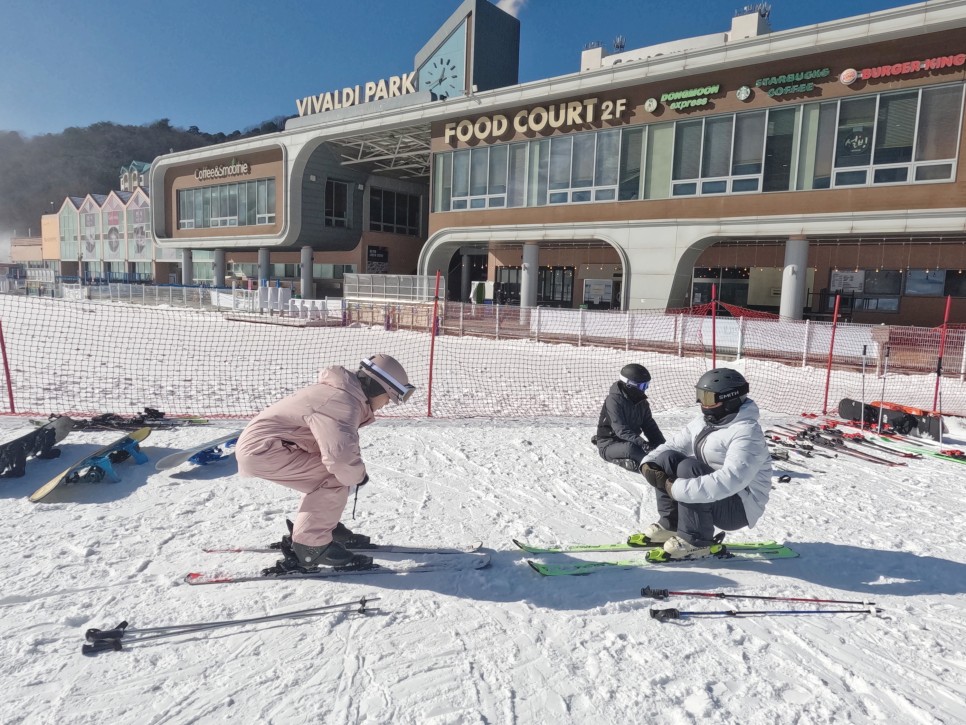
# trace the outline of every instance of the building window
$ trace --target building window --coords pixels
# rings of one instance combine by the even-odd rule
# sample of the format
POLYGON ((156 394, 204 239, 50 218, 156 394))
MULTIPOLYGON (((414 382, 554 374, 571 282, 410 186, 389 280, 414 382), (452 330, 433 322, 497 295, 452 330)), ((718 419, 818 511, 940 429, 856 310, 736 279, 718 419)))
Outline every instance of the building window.
POLYGON ((327 180, 325 188, 324 211, 324 226, 329 227, 335 227, 348 228, 348 212, 349 184, 344 182, 327 180))
POLYGON ((616 130, 612 129, 441 153, 434 159, 433 206, 434 212, 513 207, 766 192, 949 181, 955 179, 963 101, 963 84, 953 84, 755 111, 683 119, 616 130))
POLYGON ((417 236, 419 232, 420 205, 420 196, 407 194, 373 187, 370 191, 370 203, 369 226, 370 230, 417 236))
POLYGON ((270 225, 275 223, 275 179, 262 179, 253 181, 182 190, 178 191, 178 229, 196 229, 247 226, 270 225))

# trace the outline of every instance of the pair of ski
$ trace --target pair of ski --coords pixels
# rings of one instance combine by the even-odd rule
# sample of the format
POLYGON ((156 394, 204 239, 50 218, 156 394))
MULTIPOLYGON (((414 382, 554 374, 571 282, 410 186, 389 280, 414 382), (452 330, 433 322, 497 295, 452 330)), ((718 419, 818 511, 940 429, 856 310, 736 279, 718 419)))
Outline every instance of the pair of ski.
POLYGON ((651 544, 643 534, 634 534, 622 543, 595 545, 572 545, 560 547, 537 547, 518 540, 513 540, 514 544, 527 553, 538 554, 640 552, 646 554, 642 557, 604 561, 582 561, 574 563, 552 565, 528 559, 527 564, 542 576, 563 576, 584 575, 603 570, 618 568, 622 569, 689 562, 714 563, 724 560, 737 563, 792 558, 798 557, 798 553, 787 546, 774 541, 750 542, 728 542, 724 545, 720 540, 712 547, 713 555, 698 559, 667 559, 661 544, 651 544))
MULTIPOLYGON (((378 564, 370 568, 360 569, 321 567, 314 571, 278 573, 270 568, 252 573, 235 573, 220 571, 190 573, 185 578, 186 583, 196 585, 282 579, 320 579, 381 573, 400 574, 439 571, 454 571, 484 568, 490 564, 490 554, 481 553, 482 541, 466 547, 454 548, 432 548, 386 545, 374 545, 370 548, 360 548, 355 551, 378 558, 382 554, 433 555, 434 559, 410 563, 401 566, 395 563, 378 564)), ((642 534, 635 534, 623 542, 598 545, 573 545, 561 547, 539 547, 514 539, 513 543, 520 549, 531 554, 642 552, 652 557, 604 561, 585 561, 572 564, 548 565, 528 559, 527 564, 542 576, 561 576, 584 575, 604 569, 620 569, 666 563, 661 557, 652 555, 662 551, 660 545, 648 544, 642 534)), ((696 561, 711 563, 723 560, 738 562, 794 558, 799 555, 790 548, 773 541, 728 543, 717 556, 696 561)), ((205 553, 281 553, 278 543, 263 547, 242 547, 204 548, 205 553)), ((692 560, 672 560, 678 563, 692 560)))
MULTIPOLYGON (((248 572, 231 572, 219 570, 189 573, 184 579, 187 584, 194 585, 235 583, 266 580, 323 579, 372 574, 407 574, 440 571, 452 571, 482 569, 490 564, 490 554, 480 552, 482 541, 467 546, 455 548, 437 548, 394 545, 373 545, 352 549, 357 553, 362 553, 377 559, 386 554, 409 555, 425 557, 433 557, 402 562, 388 561, 362 568, 344 567, 320 567, 307 571, 282 571, 276 566, 248 572)), ((262 547, 240 547, 206 548, 202 551, 215 554, 272 553, 282 556, 280 543, 262 547)))

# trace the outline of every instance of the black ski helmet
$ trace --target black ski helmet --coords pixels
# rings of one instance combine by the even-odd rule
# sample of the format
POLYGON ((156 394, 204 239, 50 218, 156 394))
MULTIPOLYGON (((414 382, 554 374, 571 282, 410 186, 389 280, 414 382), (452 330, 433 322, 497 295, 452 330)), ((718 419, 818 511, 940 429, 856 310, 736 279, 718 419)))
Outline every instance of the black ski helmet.
POLYGON ((636 401, 640 401, 644 399, 647 386, 651 379, 649 371, 643 366, 639 364, 633 363, 622 367, 618 381, 621 388, 630 399, 636 401))
POLYGON ((716 422, 738 410, 746 399, 749 391, 749 386, 746 380, 738 371, 728 368, 715 368, 704 373, 696 384, 696 397, 708 422, 716 422))

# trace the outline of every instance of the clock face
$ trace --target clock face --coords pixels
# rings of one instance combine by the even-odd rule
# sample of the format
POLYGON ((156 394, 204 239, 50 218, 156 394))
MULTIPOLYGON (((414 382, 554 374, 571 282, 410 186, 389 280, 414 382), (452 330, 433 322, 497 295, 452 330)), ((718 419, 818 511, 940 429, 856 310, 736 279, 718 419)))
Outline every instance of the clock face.
POLYGON ((433 94, 436 99, 446 99, 463 90, 462 81, 462 75, 452 59, 440 56, 430 61, 424 68, 424 75, 420 80, 420 88, 424 87, 424 78, 426 83, 425 87, 433 94))
POLYGON ((464 22, 440 45, 420 68, 418 73, 419 89, 430 91, 434 100, 441 100, 465 93, 466 24, 464 22))

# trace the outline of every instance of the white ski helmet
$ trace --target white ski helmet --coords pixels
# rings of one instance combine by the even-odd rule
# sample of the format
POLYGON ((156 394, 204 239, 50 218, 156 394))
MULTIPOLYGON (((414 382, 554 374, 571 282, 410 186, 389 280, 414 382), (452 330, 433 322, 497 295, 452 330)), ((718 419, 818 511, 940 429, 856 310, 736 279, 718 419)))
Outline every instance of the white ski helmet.
POLYGON ((415 391, 415 387, 409 383, 408 375, 400 363, 392 357, 384 354, 376 354, 360 362, 360 375, 367 377, 379 384, 392 401, 398 404, 407 401, 415 391))

